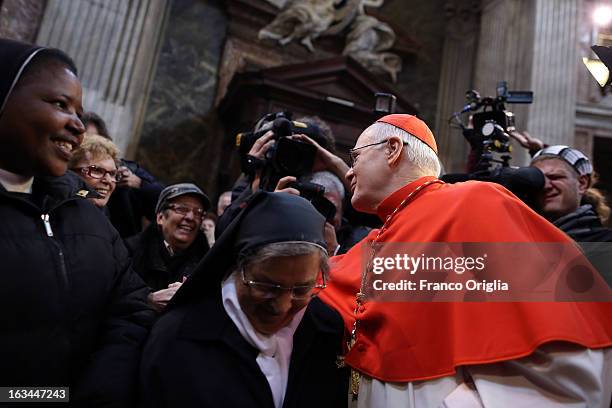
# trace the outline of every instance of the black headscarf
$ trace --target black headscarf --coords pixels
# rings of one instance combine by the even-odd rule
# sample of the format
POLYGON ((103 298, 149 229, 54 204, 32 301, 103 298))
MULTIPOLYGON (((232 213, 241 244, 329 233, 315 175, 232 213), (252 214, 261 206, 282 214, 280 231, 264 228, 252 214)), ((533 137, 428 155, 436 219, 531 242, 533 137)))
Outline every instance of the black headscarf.
POLYGON ((65 63, 76 75, 77 70, 73 61, 63 52, 57 49, 47 48, 31 44, 0 38, 0 116, 1 116, 9 96, 17 83, 22 76, 26 68, 37 55, 47 55, 52 56, 65 63))
POLYGON ((231 266, 241 257, 267 244, 285 242, 307 242, 325 248, 324 231, 325 218, 305 199, 295 195, 283 193, 272 193, 261 191, 251 197, 244 208, 229 225, 200 263, 192 275, 182 286, 172 299, 169 308, 200 297, 204 294, 220 290, 220 284, 231 266))

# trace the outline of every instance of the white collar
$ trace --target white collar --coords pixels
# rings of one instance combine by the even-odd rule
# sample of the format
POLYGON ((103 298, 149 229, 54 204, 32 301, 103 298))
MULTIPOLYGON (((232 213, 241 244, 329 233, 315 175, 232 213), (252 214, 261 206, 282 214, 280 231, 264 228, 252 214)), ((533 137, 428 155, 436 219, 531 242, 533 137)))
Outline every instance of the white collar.
POLYGON ((15 192, 31 194, 32 192, 32 186, 34 178, 20 175, 8 171, 0 168, 0 183, 7 191, 11 192, 15 192))
POLYGON ((172 257, 175 255, 175 252, 169 243, 165 240, 163 240, 165 247, 168 252, 171 258, 172 257))

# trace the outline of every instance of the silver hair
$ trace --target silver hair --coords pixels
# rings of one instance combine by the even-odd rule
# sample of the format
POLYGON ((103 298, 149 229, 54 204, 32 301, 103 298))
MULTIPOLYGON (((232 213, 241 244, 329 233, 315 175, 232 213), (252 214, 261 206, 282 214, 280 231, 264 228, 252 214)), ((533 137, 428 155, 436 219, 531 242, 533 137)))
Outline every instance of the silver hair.
POLYGON ((324 187, 326 192, 335 193, 339 195, 342 200, 345 194, 345 189, 343 184, 341 180, 334 173, 327 171, 319 171, 312 174, 309 181, 322 185, 324 187))
POLYGON ((387 140, 393 136, 399 136, 404 143, 406 144, 404 150, 406 154, 407 160, 411 162, 422 176, 430 175, 438 177, 441 172, 441 164, 435 152, 422 141, 413 135, 399 128, 389 124, 380 122, 376 122, 368 127, 365 131, 369 131, 373 139, 371 143, 381 142, 387 140))
POLYGON ((236 270, 239 270, 253 264, 262 263, 272 258, 298 256, 316 253, 320 253, 320 268, 325 278, 329 278, 329 272, 328 255, 326 250, 320 246, 313 243, 305 242, 280 242, 278 243, 271 243, 263 246, 239 258, 236 270))

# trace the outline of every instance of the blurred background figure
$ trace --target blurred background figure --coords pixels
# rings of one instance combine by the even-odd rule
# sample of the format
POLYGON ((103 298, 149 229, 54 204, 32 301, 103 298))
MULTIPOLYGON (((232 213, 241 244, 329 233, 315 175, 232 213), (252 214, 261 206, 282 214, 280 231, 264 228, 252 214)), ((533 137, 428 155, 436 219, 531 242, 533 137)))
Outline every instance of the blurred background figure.
POLYGON ((209 249, 206 237, 201 230, 201 225, 206 212, 210 207, 210 201, 201 189, 192 183, 181 183, 166 187, 160 195, 156 208, 156 223, 152 223, 140 234, 125 240, 132 257, 132 265, 135 270, 145 281, 152 291, 148 298, 149 304, 160 313, 186 278, 190 276, 196 266, 209 249))
POLYGON ((119 149, 111 140, 95 134, 90 135, 88 134, 79 148, 74 151, 72 158, 69 163, 69 168, 77 173, 97 194, 97 196, 89 199, 99 208, 104 210, 108 216, 108 212, 106 205, 115 189, 120 176, 117 166, 119 158, 119 149))
POLYGON ((583 242, 612 242, 612 230, 604 226, 609 221, 610 209, 602 193, 593 187, 595 181, 593 168, 589 159, 579 150, 563 145, 548 146, 536 153, 531 162, 532 166, 538 168, 544 173, 546 181, 544 189, 538 198, 539 211, 546 218, 576 241, 583 242))
POLYGON ((215 229, 217 217, 213 214, 206 214, 202 222, 201 227, 202 232, 205 234, 209 247, 212 247, 215 241, 215 229))
POLYGON ((232 197, 232 191, 224 191, 219 197, 217 205, 217 216, 220 217, 223 213, 227 207, 231 205, 232 197))

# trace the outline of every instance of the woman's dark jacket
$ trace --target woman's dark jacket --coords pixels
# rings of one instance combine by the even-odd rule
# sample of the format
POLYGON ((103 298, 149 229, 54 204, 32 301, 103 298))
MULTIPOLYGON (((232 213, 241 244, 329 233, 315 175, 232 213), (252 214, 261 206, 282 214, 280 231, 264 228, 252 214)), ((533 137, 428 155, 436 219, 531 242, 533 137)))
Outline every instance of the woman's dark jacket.
POLYGON ((76 175, 69 172, 60 178, 35 178, 32 195, 8 192, 0 185, 0 251, 2 283, 0 287, 0 320, 3 324, 0 339, 0 386, 70 386, 70 400, 84 406, 130 406, 129 399, 133 396, 142 343, 146 339, 154 314, 145 303, 148 290, 142 281, 129 267, 127 252, 119 235, 102 212, 84 198, 91 193, 76 175))
MULTIPOLYGON (((144 350, 141 368, 141 406, 149 408, 167 407, 230 408, 274 408, 273 398, 268 382, 256 362, 258 351, 244 339, 224 309, 219 296, 208 296, 197 302, 180 306, 163 315, 155 325, 144 350)), ((348 373, 346 368, 340 369, 336 366, 337 356, 342 355, 343 323, 341 317, 333 310, 315 298, 309 304, 301 322, 295 333, 287 387, 283 407, 334 408, 347 406, 348 396, 348 373)))
POLYGON ((125 238, 134 236, 142 231, 142 220, 145 218, 153 222, 155 221, 155 207, 159 196, 164 187, 149 173, 143 168, 139 166, 137 162, 121 159, 121 165, 128 167, 130 171, 140 178, 142 183, 141 188, 134 188, 118 186, 113 193, 110 198, 107 205, 109 211, 112 224, 118 231, 121 237, 125 238))
POLYGON ((208 250, 209 246, 204 234, 200 231, 193 243, 184 251, 173 256, 169 254, 163 241, 163 235, 156 223, 152 223, 141 233, 124 241, 132 258, 132 267, 152 290, 156 291, 167 288, 170 283, 182 282, 184 277, 189 277, 208 250))

